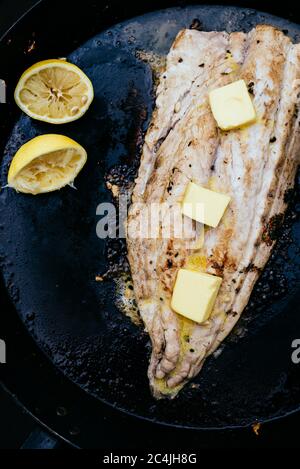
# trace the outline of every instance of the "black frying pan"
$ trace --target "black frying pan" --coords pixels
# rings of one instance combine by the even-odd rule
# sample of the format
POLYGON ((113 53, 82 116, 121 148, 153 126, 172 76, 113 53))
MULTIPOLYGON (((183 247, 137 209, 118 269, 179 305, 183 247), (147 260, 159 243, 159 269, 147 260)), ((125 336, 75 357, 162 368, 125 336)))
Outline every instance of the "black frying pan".
MULTIPOLYGON (((299 201, 297 189, 290 197, 290 207, 274 253, 257 286, 237 329, 232 333, 219 357, 209 359, 200 375, 175 400, 155 402, 150 393, 146 373, 149 351, 149 338, 115 307, 115 279, 127 268, 125 242, 98 239, 96 235, 96 207, 100 202, 113 200, 105 184, 106 179, 129 184, 136 174, 143 134, 150 119, 153 102, 151 67, 137 57, 136 51, 141 49, 165 55, 179 29, 193 25, 204 30, 248 30, 258 23, 270 23, 282 29, 295 40, 300 41, 300 27, 295 23, 252 10, 231 7, 187 6, 173 2, 152 2, 151 7, 120 6, 117 2, 85 2, 85 9, 69 9, 68 3, 44 1, 19 22, 1 41, 0 53, 2 61, 1 77, 8 83, 8 104, 1 107, 1 185, 5 185, 9 162, 20 145, 38 134, 56 132, 71 136, 85 146, 89 155, 88 163, 76 181, 77 191, 67 188, 59 192, 35 197, 15 193, 7 188, 0 192, 2 292, 10 297, 10 304, 2 297, 5 312, 1 319, 8 350, 8 364, 4 370, 3 383, 41 420, 65 437, 84 447, 102 445, 113 438, 109 431, 133 421, 129 415, 175 427, 203 430, 248 427, 256 421, 269 421, 296 411, 300 408, 300 367, 291 362, 291 344, 300 330, 300 319, 297 309, 299 298, 299 201), (18 76, 28 66, 42 58, 67 56, 87 72, 95 85, 95 101, 86 116, 72 124, 56 127, 32 121, 17 111, 12 95, 18 76), (100 440, 96 431, 105 416, 108 420, 104 439, 100 440), (104 282, 96 282, 94 276, 108 272, 104 282), (155 11, 167 5, 172 9, 155 11), (17 311, 22 325, 13 310, 17 311)), ((166 432, 156 424, 155 434, 159 439, 162 431, 166 442, 166 432)), ((140 436, 147 423, 135 424, 140 436)))

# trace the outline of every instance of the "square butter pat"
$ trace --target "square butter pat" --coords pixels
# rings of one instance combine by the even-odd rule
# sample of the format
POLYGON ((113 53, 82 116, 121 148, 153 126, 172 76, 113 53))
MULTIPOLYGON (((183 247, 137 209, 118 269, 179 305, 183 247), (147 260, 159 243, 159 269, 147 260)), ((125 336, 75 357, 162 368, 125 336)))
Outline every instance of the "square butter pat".
POLYGON ((223 130, 228 130, 240 127, 253 122, 256 118, 256 114, 246 84, 244 80, 239 80, 228 85, 215 89, 209 93, 209 99, 212 112, 215 119, 219 127, 223 130))
POLYGON ((184 197, 182 204, 182 213, 187 216, 199 222, 212 227, 216 227, 220 221, 230 200, 229 196, 204 188, 192 182, 189 182, 184 197))
POLYGON ((172 309, 179 314, 198 323, 203 323, 210 317, 220 286, 222 282, 222 278, 205 273, 184 269, 180 269, 178 272, 173 293, 171 304, 172 309))

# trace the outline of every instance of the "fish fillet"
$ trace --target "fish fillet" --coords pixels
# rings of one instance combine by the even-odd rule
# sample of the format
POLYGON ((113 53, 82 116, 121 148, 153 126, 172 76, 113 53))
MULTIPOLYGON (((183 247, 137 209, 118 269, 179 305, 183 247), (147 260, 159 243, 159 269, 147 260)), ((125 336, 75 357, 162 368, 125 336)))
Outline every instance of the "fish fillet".
MULTIPOLYGON (((300 144, 299 131, 298 102, 300 87, 300 45, 295 45, 280 31, 268 25, 260 25, 248 33, 202 32, 194 30, 184 30, 179 32, 167 57, 166 71, 161 75, 156 98, 156 107, 145 139, 138 176, 136 180, 127 222, 127 236, 128 254, 133 280, 135 295, 141 316, 152 343, 152 352, 148 373, 152 393, 156 398, 175 397, 184 384, 198 374, 207 356, 212 354, 232 329, 247 304, 254 285, 269 257, 274 243, 273 229, 281 220, 286 207, 284 194, 294 183, 300 144), (144 207, 164 203, 170 209, 183 198, 187 184, 191 180, 203 186, 231 196, 230 205, 217 228, 205 228, 205 241, 202 248, 195 248, 200 227, 194 222, 190 240, 171 236, 167 239, 161 236, 150 238, 136 238, 135 233, 145 220, 144 207), (170 302, 178 268, 186 267, 221 276, 223 281, 211 317, 205 324, 200 325, 178 315, 171 309, 170 302), (240 79, 244 79, 252 96, 258 120, 247 128, 225 132, 218 130, 208 103, 208 91, 240 79)), ((159 226, 162 231, 164 218, 159 226)))

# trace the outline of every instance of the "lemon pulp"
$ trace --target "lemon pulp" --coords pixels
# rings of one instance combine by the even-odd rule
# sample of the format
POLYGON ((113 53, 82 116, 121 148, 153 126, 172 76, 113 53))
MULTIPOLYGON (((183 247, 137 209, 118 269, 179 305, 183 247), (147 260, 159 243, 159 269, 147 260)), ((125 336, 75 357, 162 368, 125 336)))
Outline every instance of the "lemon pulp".
POLYGON ((21 147, 14 157, 10 166, 8 177, 8 185, 21 192, 35 194, 54 191, 72 183, 77 175, 84 165, 87 157, 86 152, 77 142, 64 136, 54 135, 42 135, 31 140, 21 147))
POLYGON ((63 60, 47 60, 34 65, 24 72, 15 90, 15 98, 16 102, 23 111, 31 117, 40 120, 56 124, 60 124, 76 120, 84 114, 90 105, 93 99, 93 87, 91 82, 81 69, 74 65, 63 60))

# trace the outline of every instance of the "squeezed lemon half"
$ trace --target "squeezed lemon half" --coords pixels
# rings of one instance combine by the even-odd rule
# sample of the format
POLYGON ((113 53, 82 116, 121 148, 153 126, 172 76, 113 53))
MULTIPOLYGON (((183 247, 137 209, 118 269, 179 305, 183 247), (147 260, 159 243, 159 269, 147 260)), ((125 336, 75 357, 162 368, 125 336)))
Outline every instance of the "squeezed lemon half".
POLYGON ((79 119, 87 110, 93 100, 94 95, 93 86, 90 80, 86 75, 79 67, 64 60, 51 59, 36 63, 23 73, 17 85, 15 92, 15 100, 17 104, 26 114, 35 119, 54 124, 61 124, 70 122, 79 119))
POLYGON ((84 165, 87 159, 87 153, 83 147, 73 140, 63 135, 49 134, 36 137, 31 140, 22 146, 15 155, 11 163, 8 174, 8 186, 20 192, 32 194, 37 194, 54 191, 72 183, 84 165))

